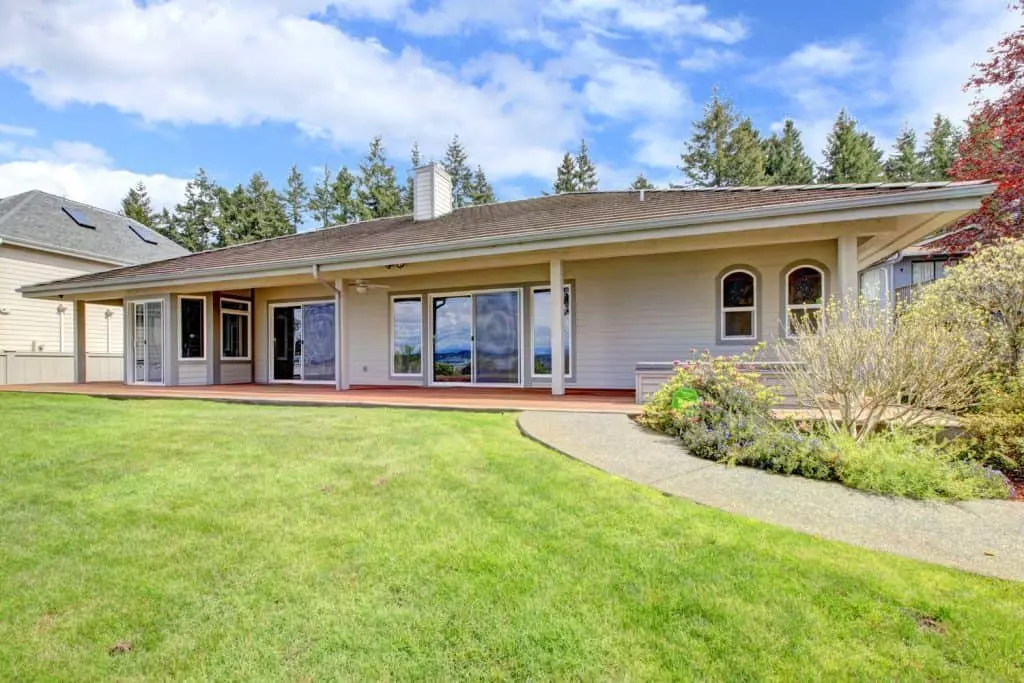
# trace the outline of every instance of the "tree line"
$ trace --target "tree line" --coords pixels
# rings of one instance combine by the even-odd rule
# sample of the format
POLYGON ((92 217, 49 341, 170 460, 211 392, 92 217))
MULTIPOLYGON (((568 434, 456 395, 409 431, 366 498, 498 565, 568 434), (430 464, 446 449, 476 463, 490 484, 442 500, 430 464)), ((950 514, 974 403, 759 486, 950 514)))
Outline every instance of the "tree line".
MULTIPOLYGON (((154 210, 145 184, 141 182, 129 189, 121 203, 122 214, 149 227, 193 252, 291 234, 309 226, 320 228, 378 218, 411 214, 413 198, 413 170, 423 162, 418 147, 414 142, 410 155, 410 164, 403 182, 399 182, 396 168, 389 163, 381 136, 377 136, 370 142, 367 154, 355 171, 343 166, 335 172, 325 164, 322 175, 310 187, 301 171, 293 164, 283 189, 275 189, 261 172, 254 173, 246 185, 238 184, 232 189, 220 186, 201 168, 186 185, 183 199, 171 209, 154 210)), ((452 201, 455 208, 496 202, 494 191, 481 165, 471 166, 466 148, 457 135, 451 139, 441 164, 452 177, 452 201)))

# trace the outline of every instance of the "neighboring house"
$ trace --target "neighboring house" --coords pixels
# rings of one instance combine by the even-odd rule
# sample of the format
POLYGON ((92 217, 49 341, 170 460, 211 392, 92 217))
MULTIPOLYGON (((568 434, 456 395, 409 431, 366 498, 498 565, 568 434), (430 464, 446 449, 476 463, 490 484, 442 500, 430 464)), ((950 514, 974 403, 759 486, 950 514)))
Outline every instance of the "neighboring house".
POLYGON ((910 301, 918 287, 944 277, 946 268, 955 265, 970 252, 935 245, 947 235, 943 234, 926 239, 896 252, 887 258, 870 266, 860 273, 860 294, 867 299, 877 301, 884 306, 891 307, 899 303, 906 303, 910 301))
MULTIPOLYGON (((134 323, 126 330, 126 380, 138 384, 201 385, 243 382, 329 384, 342 391, 356 385, 545 387, 558 396, 567 388, 634 389, 639 363, 687 358, 692 347, 730 354, 788 333, 789 318, 815 314, 831 294, 858 288, 858 271, 977 208, 994 187, 983 182, 583 192, 451 210, 450 178, 437 164, 416 169, 413 215, 361 222, 22 288, 28 296, 75 303, 76 316, 84 321, 86 302, 124 302, 134 323)), ((79 383, 91 378, 81 359, 76 366, 79 383)))
MULTIPOLYGON (((38 282, 109 270, 116 267, 181 256, 188 251, 122 216, 39 191, 31 191, 0 199, 0 384, 74 381, 74 351, 76 330, 71 300, 45 301, 23 297, 17 289, 38 282)), ((123 317, 121 300, 96 300, 86 307, 86 331, 85 348, 92 377, 97 380, 123 380, 123 317)))

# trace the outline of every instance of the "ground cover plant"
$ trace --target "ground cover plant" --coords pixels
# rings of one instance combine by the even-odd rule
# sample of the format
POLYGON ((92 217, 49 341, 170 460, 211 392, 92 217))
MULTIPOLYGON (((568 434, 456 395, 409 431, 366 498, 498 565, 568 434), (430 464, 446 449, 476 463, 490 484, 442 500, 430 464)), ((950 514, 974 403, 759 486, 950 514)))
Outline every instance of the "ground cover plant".
POLYGON ((614 680, 797 680, 808 677, 869 680, 1016 680, 1024 676, 1019 586, 821 540, 725 514, 606 475, 518 436, 514 415, 368 409, 250 406, 184 401, 130 401, 0 394, 0 669, 9 680, 614 680))

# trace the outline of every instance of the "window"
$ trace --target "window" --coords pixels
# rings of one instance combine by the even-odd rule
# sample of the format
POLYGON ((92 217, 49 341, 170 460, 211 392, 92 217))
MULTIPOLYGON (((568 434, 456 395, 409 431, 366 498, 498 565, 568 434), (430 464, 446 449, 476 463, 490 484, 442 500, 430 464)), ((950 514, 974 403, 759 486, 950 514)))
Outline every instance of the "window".
POLYGON ((141 240, 149 244, 156 245, 158 244, 155 234, 147 228, 141 225, 130 223, 128 224, 129 229, 141 240))
POLYGON ((824 273, 815 266, 800 266, 789 271, 786 277, 786 336, 793 336, 796 332, 796 326, 800 321, 807 320, 811 328, 816 330, 823 305, 824 293, 824 273))
POLYGON ((756 338, 756 280, 753 274, 744 270, 735 270, 728 273, 721 278, 720 304, 721 308, 721 337, 725 340, 750 340, 756 338))
MULTIPOLYGON (((551 321, 551 288, 532 288, 532 331, 533 377, 550 377, 552 372, 551 321)), ((572 314, 571 285, 565 285, 563 289, 562 304, 562 325, 564 376, 569 377, 572 373, 572 314)))
POLYGON ((66 207, 62 207, 63 212, 67 215, 78 225, 85 228, 93 229, 97 228, 95 224, 82 210, 66 207))
POLYGON ((394 376, 422 376, 423 305, 421 296, 398 296, 392 298, 391 336, 392 340, 392 362, 391 371, 394 376))
POLYGON ((250 360, 250 310, 251 304, 246 301, 227 299, 222 299, 220 303, 221 309, 221 334, 222 340, 221 358, 231 360, 250 360))
POLYGON ((860 289, 861 296, 868 301, 881 302, 886 294, 885 271, 883 268, 875 268, 861 274, 860 289))
POLYGON ((920 262, 912 262, 912 283, 914 285, 927 283, 935 279, 935 263, 932 261, 924 261, 920 262))
POLYGON ((191 297, 181 296, 179 300, 179 342, 180 360, 205 360, 205 297, 191 297))

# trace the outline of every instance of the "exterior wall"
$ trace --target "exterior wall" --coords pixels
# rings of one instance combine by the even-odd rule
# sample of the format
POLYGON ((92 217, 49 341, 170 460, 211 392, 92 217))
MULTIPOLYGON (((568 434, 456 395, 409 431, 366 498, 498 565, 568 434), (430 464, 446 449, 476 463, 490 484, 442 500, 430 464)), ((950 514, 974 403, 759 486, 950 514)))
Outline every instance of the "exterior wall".
POLYGON ((172 294, 169 318, 172 344, 170 381, 165 377, 166 383, 183 386, 205 385, 214 384, 214 347, 219 344, 219 339, 215 332, 213 299, 212 295, 190 295, 186 298, 194 298, 201 296, 205 302, 204 308, 205 322, 204 357, 200 359, 181 359, 180 314, 180 303, 182 296, 172 294))

